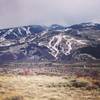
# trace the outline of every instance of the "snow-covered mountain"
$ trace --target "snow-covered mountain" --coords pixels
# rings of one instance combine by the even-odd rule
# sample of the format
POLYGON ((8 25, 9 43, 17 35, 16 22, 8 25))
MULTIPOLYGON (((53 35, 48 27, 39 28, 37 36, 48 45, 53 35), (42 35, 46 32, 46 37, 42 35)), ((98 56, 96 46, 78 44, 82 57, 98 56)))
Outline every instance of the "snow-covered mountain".
POLYGON ((56 61, 68 63, 69 62, 91 61, 95 60, 100 59, 100 24, 94 23, 80 23, 82 24, 78 24, 67 27, 68 26, 63 26, 55 24, 54 24, 49 27, 37 25, 32 25, 28 26, 18 27, 6 29, 1 29, 0 32, 0 63, 5 62, 23 60, 30 60, 34 62, 37 61, 56 61))

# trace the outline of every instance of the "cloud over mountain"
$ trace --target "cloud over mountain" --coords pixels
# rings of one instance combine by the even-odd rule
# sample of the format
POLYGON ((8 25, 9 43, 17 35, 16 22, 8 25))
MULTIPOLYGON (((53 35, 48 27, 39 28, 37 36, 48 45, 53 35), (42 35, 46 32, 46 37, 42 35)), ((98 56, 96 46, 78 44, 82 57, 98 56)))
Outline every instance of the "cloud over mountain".
POLYGON ((100 6, 99 8, 100 2, 100 0, 0 0, 0 28, 15 26, 25 25, 32 24, 46 24, 46 25, 54 23, 61 24, 73 24, 77 23, 90 21, 96 19, 98 20, 100 17, 100 13, 98 13, 100 10, 100 6))

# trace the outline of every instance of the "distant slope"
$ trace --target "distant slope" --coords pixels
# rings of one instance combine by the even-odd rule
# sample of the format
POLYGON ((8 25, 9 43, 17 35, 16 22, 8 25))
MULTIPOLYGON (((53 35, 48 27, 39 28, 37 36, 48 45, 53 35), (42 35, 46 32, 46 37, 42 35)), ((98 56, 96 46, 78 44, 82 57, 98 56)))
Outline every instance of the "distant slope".
POLYGON ((33 62, 38 61, 54 61, 67 63, 80 62, 86 61, 84 62, 100 59, 100 24, 94 23, 80 23, 82 24, 78 24, 67 27, 68 26, 63 26, 55 24, 49 27, 37 25, 32 25, 28 26, 18 27, 8 29, 4 29, 0 30, 0 63, 7 62, 23 60, 32 60, 33 62))

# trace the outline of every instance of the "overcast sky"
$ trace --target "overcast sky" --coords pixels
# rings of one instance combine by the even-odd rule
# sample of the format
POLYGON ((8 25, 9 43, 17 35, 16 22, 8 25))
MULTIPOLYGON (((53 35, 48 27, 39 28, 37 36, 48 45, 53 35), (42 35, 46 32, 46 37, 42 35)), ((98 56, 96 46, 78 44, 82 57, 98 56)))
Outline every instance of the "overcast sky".
POLYGON ((0 28, 4 28, 11 27, 19 26, 33 24, 40 24, 45 25, 56 24, 69 25, 77 23, 87 22, 94 21, 99 21, 100 23, 100 0, 0 0, 0 28))

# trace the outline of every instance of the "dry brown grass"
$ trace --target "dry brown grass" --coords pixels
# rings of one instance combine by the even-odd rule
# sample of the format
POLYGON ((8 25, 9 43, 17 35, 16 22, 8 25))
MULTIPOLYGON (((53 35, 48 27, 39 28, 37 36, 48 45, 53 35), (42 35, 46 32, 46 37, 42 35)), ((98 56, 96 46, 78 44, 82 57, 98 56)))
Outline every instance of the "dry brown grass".
MULTIPOLYGON (((85 88, 85 84, 83 87, 84 88, 72 86, 71 85, 72 80, 76 80, 82 84, 83 83, 94 84, 100 84, 95 82, 97 82, 97 81, 90 78, 85 78, 81 77, 77 79, 76 77, 68 76, 64 77, 60 76, 51 76, 41 75, 37 75, 29 76, 31 75, 26 76, 14 75, 9 75, 11 76, 3 75, 5 76, 0 76, 0 100, 100 100, 100 90, 98 89, 91 89, 93 90, 83 89, 85 88)), ((87 87, 87 84, 86 85, 87 87)))

